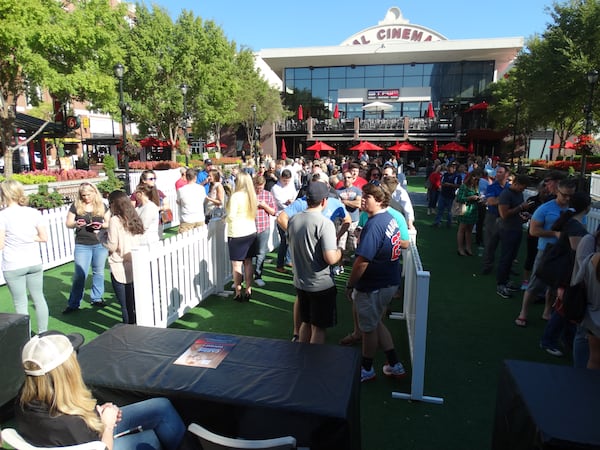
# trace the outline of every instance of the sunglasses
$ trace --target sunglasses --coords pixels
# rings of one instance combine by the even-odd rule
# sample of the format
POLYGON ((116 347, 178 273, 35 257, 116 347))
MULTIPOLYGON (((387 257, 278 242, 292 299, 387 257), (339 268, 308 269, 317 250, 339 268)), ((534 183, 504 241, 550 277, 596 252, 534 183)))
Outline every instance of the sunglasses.
POLYGON ((154 181, 157 179, 153 177, 149 177, 144 179, 146 180, 144 181, 154 181))

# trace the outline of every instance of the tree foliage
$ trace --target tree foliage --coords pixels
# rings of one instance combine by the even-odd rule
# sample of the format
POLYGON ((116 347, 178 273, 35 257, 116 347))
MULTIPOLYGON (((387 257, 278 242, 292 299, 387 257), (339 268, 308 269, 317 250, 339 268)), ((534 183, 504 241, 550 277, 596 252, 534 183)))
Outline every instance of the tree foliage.
MULTIPOLYGON (((590 88, 586 75, 591 69, 600 69, 600 2, 593 0, 571 0, 561 4, 555 3, 549 11, 552 21, 541 36, 534 36, 527 40, 525 49, 518 56, 514 67, 509 74, 508 79, 500 81, 490 88, 498 100, 493 112, 498 123, 508 124, 514 122, 515 101, 521 101, 520 118, 529 130, 540 128, 553 128, 559 133, 562 143, 571 135, 581 133, 584 127, 584 107, 588 103, 590 88)), ((598 110, 596 101, 592 110, 598 110)))

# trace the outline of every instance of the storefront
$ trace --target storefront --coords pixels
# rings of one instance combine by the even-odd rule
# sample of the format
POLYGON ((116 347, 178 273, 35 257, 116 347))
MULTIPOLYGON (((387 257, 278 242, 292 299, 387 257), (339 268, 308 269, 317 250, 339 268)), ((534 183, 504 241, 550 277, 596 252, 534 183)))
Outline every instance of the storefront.
MULTIPOLYGON (((281 83, 285 107, 294 113, 294 117, 273 125, 274 136, 273 147, 279 148, 284 138, 289 154, 305 154, 305 147, 317 140, 327 141, 342 152, 360 140, 371 140, 385 147, 399 140, 409 140, 428 148, 436 141, 440 143, 457 141, 467 146, 467 130, 476 123, 477 128, 486 128, 485 108, 470 110, 475 104, 483 104, 486 86, 502 77, 509 69, 525 41, 522 37, 473 40, 450 40, 441 34, 422 26, 410 24, 394 6, 378 24, 352 35, 338 46, 261 50, 257 55, 258 65, 268 78, 281 83)), ((488 152, 493 142, 482 141, 475 144, 488 152)))

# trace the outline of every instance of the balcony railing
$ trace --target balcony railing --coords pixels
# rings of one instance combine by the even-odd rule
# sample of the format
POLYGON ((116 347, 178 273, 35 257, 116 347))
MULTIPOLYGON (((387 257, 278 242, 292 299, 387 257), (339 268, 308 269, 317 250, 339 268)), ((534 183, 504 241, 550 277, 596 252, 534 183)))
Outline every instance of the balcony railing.
MULTIPOLYGON (((365 119, 359 119, 359 129, 367 131, 380 131, 391 130, 403 132, 406 131, 412 131, 416 132, 423 131, 447 131, 452 132, 456 129, 452 120, 417 118, 405 117, 403 118, 365 119)), ((292 119, 276 123, 276 128, 277 132, 308 132, 310 127, 309 121, 312 121, 312 132, 330 132, 353 131, 355 126, 353 119, 321 119, 310 118, 303 121, 299 121, 292 119)))

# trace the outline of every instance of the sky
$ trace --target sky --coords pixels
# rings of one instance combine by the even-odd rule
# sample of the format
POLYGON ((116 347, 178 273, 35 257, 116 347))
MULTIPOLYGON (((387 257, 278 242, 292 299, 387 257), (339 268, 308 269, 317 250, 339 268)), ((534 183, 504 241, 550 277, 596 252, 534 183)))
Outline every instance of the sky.
POLYGON ((255 0, 154 0, 142 1, 149 6, 155 3, 168 11, 174 21, 182 10, 192 11, 194 15, 205 20, 212 20, 223 29, 227 38, 236 42, 239 47, 247 47, 254 51, 270 48, 285 48, 338 45, 348 37, 366 28, 377 25, 384 17, 388 9, 393 6, 399 7, 403 15, 411 24, 424 26, 440 33, 450 40, 515 37, 529 37, 536 33, 542 33, 551 20, 545 8, 551 6, 552 0, 506 0, 493 2, 472 0, 414 0, 410 1, 386 0, 305 0, 293 1, 255 0))

